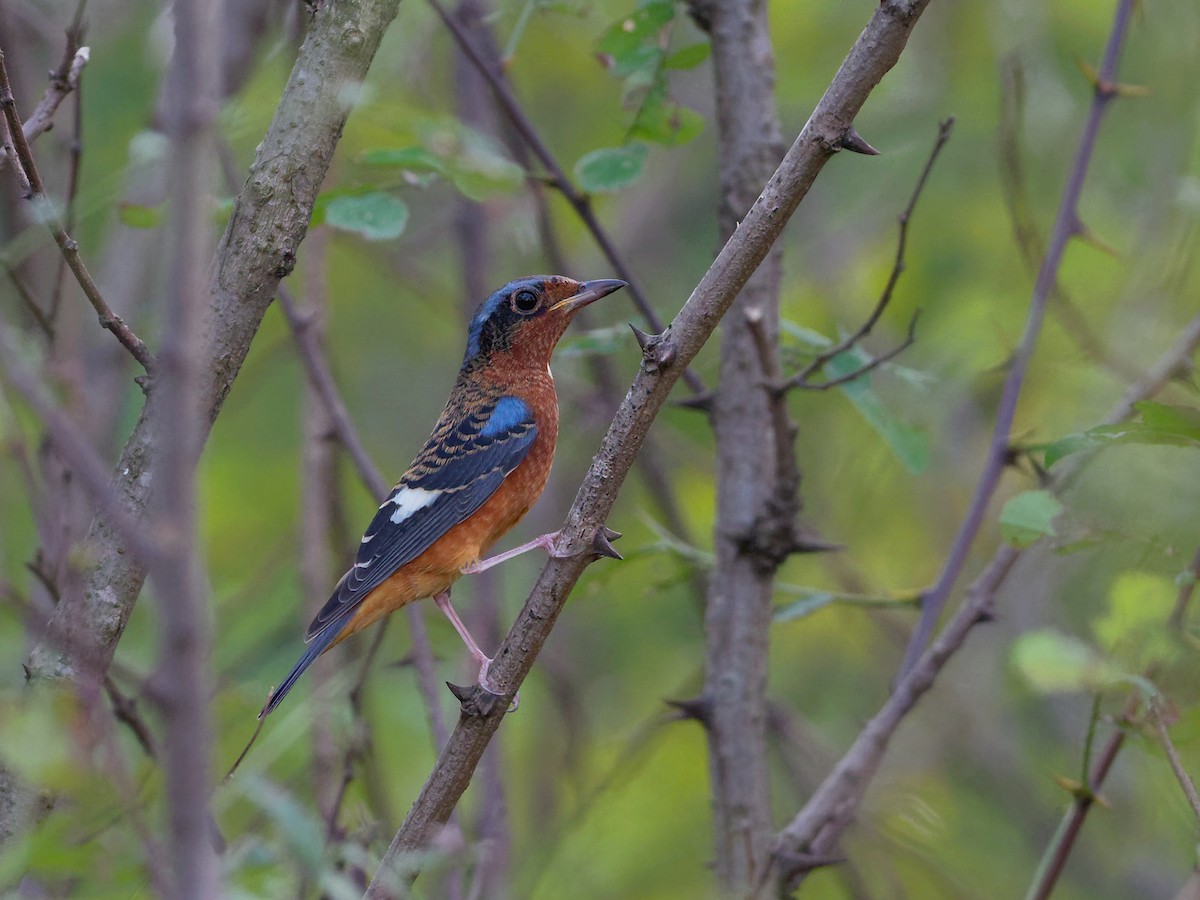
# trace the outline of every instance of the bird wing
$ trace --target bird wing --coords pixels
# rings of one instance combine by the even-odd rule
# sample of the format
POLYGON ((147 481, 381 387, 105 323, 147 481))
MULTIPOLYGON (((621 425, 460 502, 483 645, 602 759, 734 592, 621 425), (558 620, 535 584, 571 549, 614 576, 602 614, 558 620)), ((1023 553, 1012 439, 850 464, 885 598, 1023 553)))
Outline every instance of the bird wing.
POLYGON ((501 396, 470 407, 469 415, 449 415, 450 405, 427 443, 368 526, 353 566, 343 577, 308 629, 306 640, 311 641, 335 624, 344 625, 366 596, 402 566, 422 554, 444 534, 478 510, 525 458, 538 433, 530 406, 515 396, 501 396))

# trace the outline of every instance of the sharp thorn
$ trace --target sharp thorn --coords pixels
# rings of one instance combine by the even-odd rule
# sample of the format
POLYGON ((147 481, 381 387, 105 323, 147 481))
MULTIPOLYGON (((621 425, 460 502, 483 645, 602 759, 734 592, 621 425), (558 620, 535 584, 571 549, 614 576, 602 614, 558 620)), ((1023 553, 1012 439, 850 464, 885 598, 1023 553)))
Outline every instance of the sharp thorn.
POLYGON ((641 350, 645 351, 650 342, 657 336, 644 332, 636 326, 631 323, 629 325, 638 343, 641 350))
POLYGON ((683 720, 692 719, 707 727, 711 716, 710 702, 705 697, 698 697, 684 700, 664 699, 665 703, 677 711, 678 719, 683 720))
POLYGON ((871 156, 880 155, 879 151, 863 139, 861 135, 851 126, 842 137, 839 144, 842 148, 849 150, 853 152, 871 156))
POLYGON ((612 546, 611 541, 621 537, 620 533, 602 525, 593 535, 592 546, 592 551, 597 558, 608 558, 618 560, 624 559, 620 553, 612 546))
POLYGON ((478 689, 477 685, 464 686, 455 684, 447 681, 446 686, 458 701, 465 706, 473 697, 478 689))

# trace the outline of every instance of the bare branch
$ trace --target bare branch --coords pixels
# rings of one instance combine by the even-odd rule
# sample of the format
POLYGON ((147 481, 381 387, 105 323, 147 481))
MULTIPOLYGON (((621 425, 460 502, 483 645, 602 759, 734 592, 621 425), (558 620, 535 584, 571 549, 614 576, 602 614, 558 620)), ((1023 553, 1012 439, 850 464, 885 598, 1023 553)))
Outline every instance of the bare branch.
POLYGON ((1173 772, 1185 795, 1198 823, 1200 823, 1200 796, 1192 779, 1184 767, 1178 752, 1171 739, 1162 708, 1163 701, 1162 697, 1157 697, 1148 704, 1149 716, 1156 730, 1173 772))
MULTIPOLYGON (((77 89, 83 69, 89 60, 90 48, 80 46, 82 37, 81 18, 87 0, 81 0, 77 8, 72 26, 67 31, 67 40, 62 60, 57 68, 50 73, 50 80, 43 97, 23 124, 21 130, 25 141, 30 144, 38 137, 53 127, 54 115, 64 99, 73 91, 77 89)), ((0 149, 0 169, 14 155, 0 149)))
MULTIPOLYGON (((548 561, 525 605, 497 653, 489 675, 509 698, 515 693, 548 636, 570 592, 590 560, 583 552, 607 517, 647 433, 683 368, 695 357, 758 264, 763 259, 826 162, 838 151, 841 138, 874 87, 900 57, 911 31, 930 0, 885 0, 877 9, 811 117, 767 185, 660 340, 672 351, 669 366, 645 360, 612 424, 568 514, 560 539, 562 548, 580 554, 548 561)), ((421 863, 406 858, 412 851, 428 846, 448 819, 507 709, 504 701, 462 716, 423 790, 391 844, 367 893, 372 899, 393 896, 401 882, 414 876, 421 863)))
POLYGON ((13 153, 17 160, 16 170, 37 217, 45 221, 78 283, 99 317, 101 327, 109 330, 142 366, 147 373, 152 373, 154 360, 145 344, 108 305, 84 264, 78 250, 78 244, 68 235, 54 210, 52 201, 46 194, 29 145, 24 135, 5 65, 3 51, 0 49, 0 103, 5 119, 13 153))
POLYGON ((1026 373, 1035 350, 1049 299, 1057 281, 1057 275, 1068 241, 1077 234, 1079 225, 1078 204, 1103 115, 1115 95, 1112 85, 1132 12, 1133 0, 1119 0, 1088 116, 1068 177, 1045 256, 1035 284, 1022 339, 1010 363, 996 415, 996 420, 987 456, 970 505, 955 537, 937 581, 926 595, 920 619, 908 645, 899 676, 902 680, 915 666, 933 631, 967 559, 972 544, 984 522, 990 502, 1009 459, 1010 431, 1026 373))

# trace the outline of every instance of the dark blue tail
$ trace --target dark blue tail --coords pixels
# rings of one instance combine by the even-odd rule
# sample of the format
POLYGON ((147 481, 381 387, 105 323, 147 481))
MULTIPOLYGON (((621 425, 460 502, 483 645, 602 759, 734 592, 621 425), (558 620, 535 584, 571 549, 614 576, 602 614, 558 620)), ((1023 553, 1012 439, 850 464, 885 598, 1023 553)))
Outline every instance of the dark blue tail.
POLYGON ((273 692, 258 717, 260 721, 273 712, 305 671, 335 640, 342 630, 344 622, 333 619, 321 632, 314 636, 306 651, 280 685, 273 692))

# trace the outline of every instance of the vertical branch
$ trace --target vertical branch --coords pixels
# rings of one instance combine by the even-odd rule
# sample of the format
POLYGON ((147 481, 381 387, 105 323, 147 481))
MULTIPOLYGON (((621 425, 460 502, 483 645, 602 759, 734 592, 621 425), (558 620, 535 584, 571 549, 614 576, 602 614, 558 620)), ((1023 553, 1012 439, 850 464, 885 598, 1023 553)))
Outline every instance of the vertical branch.
POLYGON ((209 832, 210 749, 211 735, 207 706, 212 687, 209 667, 210 638, 207 603, 197 547, 195 470, 202 439, 202 356, 204 349, 207 264, 211 256, 209 214, 215 162, 214 122, 217 105, 216 24, 218 3, 211 0, 174 0, 175 47, 168 73, 169 182, 172 186, 169 257, 173 283, 166 300, 159 376, 153 390, 157 403, 161 473, 152 509, 164 545, 150 572, 158 598, 160 632, 157 693, 164 718, 164 765, 170 824, 169 842, 176 897, 209 898, 219 892, 219 871, 209 832))
MULTIPOLYGON (((302 431, 300 549, 299 572, 307 618, 315 615, 324 603, 335 578, 332 544, 337 504, 337 476, 336 431, 328 407, 311 380, 305 379, 302 392, 302 431)), ((332 732, 328 715, 320 703, 313 708, 313 777, 319 814, 328 823, 327 833, 333 833, 344 768, 332 732)), ((301 327, 316 353, 322 352, 325 336, 326 291, 324 256, 324 238, 319 229, 309 238, 301 327)), ((338 666, 339 651, 318 657, 311 668, 314 693, 327 682, 338 666)))
MULTIPOLYGON (((796 484, 780 484, 776 453, 764 451, 764 436, 783 442, 791 459, 793 428, 778 434, 755 333, 759 330, 772 354, 778 339, 781 252, 776 243, 743 288, 721 326, 720 379, 711 407, 717 454, 717 513, 714 539, 716 560, 710 576, 705 622, 707 657, 703 698, 714 821, 714 863, 718 882, 726 889, 740 894, 756 881, 767 861, 772 827, 766 727, 767 656, 775 571, 786 556, 772 550, 776 531, 791 536, 796 509, 796 484)), ((718 220, 722 241, 729 238, 782 155, 782 138, 773 99, 774 71, 765 0, 734 0, 710 5, 717 116, 721 195, 718 220)))

